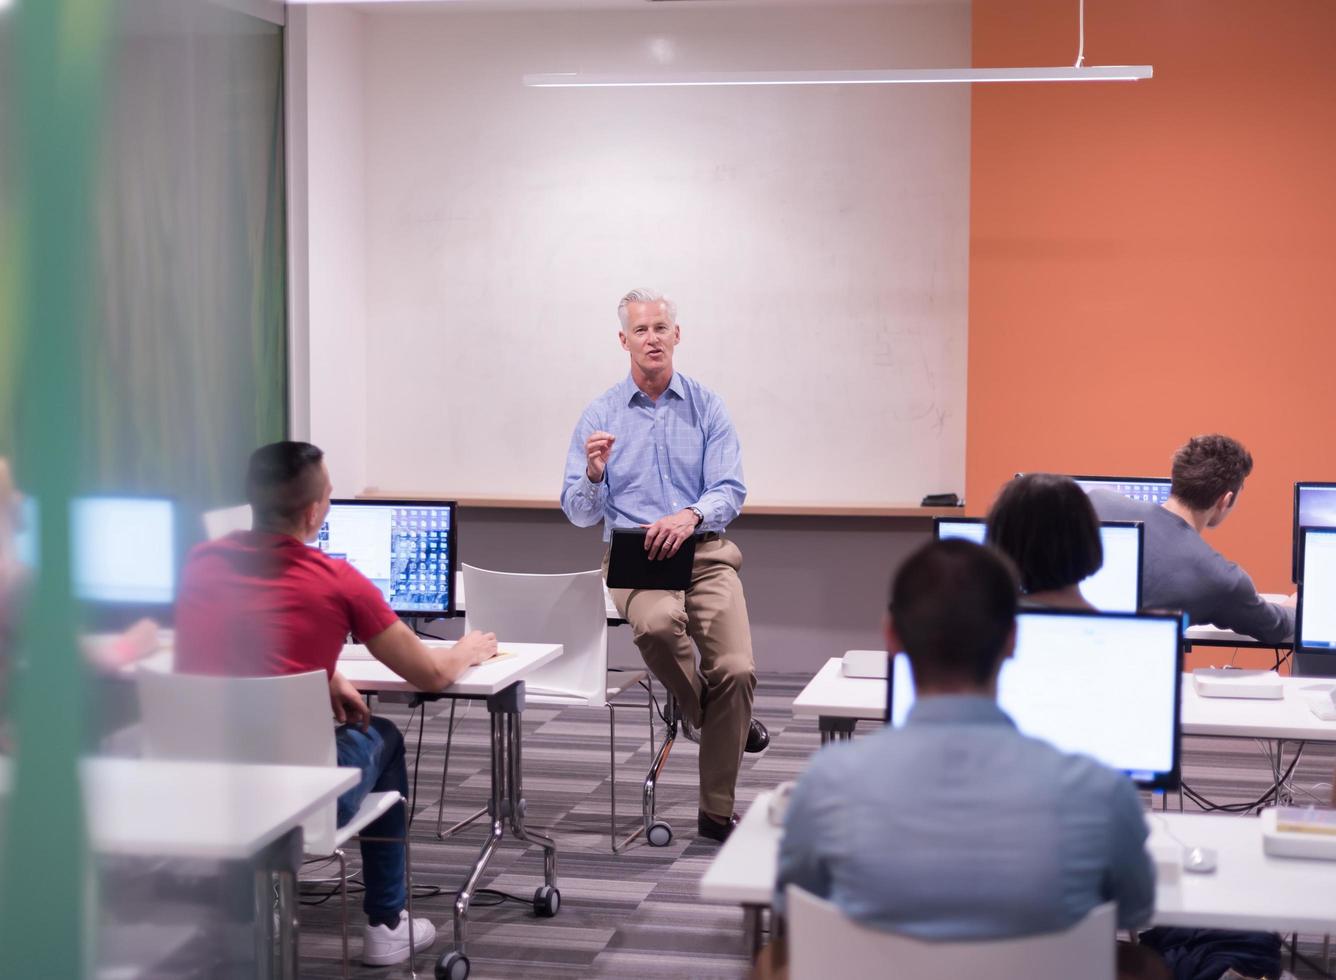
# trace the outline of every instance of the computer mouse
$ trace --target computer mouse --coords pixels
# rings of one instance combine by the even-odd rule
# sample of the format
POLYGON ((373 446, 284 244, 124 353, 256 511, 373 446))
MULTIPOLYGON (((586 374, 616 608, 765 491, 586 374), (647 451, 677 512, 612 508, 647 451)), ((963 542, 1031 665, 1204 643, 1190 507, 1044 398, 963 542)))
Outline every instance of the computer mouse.
POLYGON ((1208 873, 1214 871, 1217 866, 1217 853, 1214 849, 1202 847, 1184 848, 1182 859, 1183 870, 1196 873, 1208 873))

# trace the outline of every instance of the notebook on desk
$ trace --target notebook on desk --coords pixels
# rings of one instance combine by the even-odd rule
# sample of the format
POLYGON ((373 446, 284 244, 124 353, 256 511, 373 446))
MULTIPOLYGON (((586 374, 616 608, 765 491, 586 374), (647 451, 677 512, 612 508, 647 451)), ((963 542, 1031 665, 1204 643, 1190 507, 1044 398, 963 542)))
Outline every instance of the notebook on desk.
POLYGON ((696 541, 694 537, 688 538, 673 556, 652 561, 645 547, 646 531, 642 529, 613 529, 607 575, 607 587, 622 589, 653 589, 675 591, 683 591, 690 587, 696 541))

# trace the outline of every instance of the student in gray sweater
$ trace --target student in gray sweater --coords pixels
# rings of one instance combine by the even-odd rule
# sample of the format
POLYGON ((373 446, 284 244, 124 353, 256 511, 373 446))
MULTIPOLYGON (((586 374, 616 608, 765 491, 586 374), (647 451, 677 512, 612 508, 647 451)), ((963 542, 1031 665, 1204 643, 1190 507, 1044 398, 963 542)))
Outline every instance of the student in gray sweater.
POLYGON ((1278 604, 1262 599, 1247 572, 1215 551, 1201 536, 1204 529, 1218 527, 1233 509, 1245 480, 1254 467, 1251 455, 1240 443, 1226 436, 1216 434, 1193 437, 1173 457, 1171 496, 1163 506, 1132 500, 1109 490, 1092 490, 1089 496, 1101 520, 1132 520, 1144 522, 1143 606, 1184 610, 1192 623, 1210 623, 1271 644, 1291 640, 1294 630, 1294 603, 1278 604))

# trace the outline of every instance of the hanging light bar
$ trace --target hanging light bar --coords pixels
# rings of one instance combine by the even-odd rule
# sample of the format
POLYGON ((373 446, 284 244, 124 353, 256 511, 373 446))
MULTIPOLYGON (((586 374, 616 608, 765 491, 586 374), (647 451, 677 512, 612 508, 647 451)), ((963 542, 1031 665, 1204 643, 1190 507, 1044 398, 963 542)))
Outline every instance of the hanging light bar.
POLYGON ((1055 67, 852 70, 822 71, 745 71, 607 74, 565 73, 528 74, 523 76, 524 86, 543 88, 678 87, 717 86, 840 85, 1109 81, 1135 81, 1153 77, 1153 67, 1149 65, 1130 66, 1077 66, 1055 67))

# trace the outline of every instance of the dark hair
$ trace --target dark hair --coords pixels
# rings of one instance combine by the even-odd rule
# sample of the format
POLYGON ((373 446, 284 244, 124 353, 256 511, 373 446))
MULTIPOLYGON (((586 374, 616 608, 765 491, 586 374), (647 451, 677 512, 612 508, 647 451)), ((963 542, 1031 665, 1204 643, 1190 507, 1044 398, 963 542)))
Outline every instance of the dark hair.
POLYGON ((964 682, 980 686, 988 682, 998 666, 1008 635, 1014 626, 1018 600, 1015 575, 1006 558, 995 551, 959 538, 929 543, 912 554, 894 577, 889 601, 893 625, 910 660, 916 684, 964 682))
POLYGON ((286 527, 294 523, 304 508, 320 499, 324 491, 319 468, 325 454, 317 447, 306 442, 284 441, 269 444, 256 449, 249 458, 245 493, 252 508, 254 525, 286 527))
POLYGON ((987 518, 986 540, 1014 562, 1018 570, 1022 588, 1027 594, 1066 588, 1082 581, 1101 567, 1103 556, 1098 518, 1085 492, 1071 478, 1045 473, 1032 473, 1016 477, 1005 486, 994 503, 987 518))
POLYGON ((1218 434, 1194 436, 1175 453, 1173 460, 1171 494, 1194 510, 1200 511, 1209 509, 1227 492, 1238 493, 1253 469, 1253 458, 1244 446, 1232 438, 1218 434))

